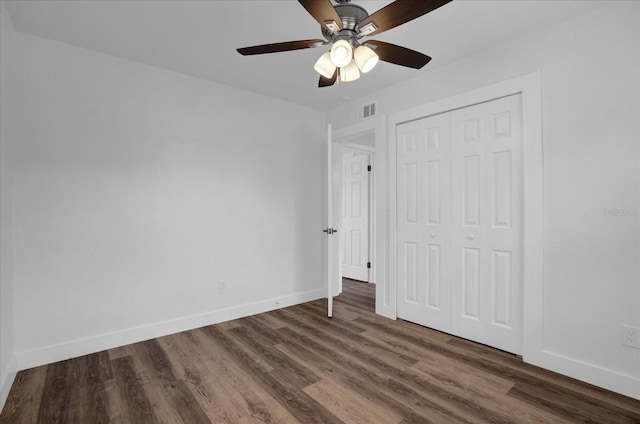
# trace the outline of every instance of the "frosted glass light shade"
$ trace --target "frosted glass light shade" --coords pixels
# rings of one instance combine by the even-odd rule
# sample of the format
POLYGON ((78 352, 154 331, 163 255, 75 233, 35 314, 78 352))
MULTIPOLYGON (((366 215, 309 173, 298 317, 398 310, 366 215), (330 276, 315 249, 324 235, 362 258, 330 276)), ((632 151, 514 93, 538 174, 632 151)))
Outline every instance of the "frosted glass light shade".
POLYGON ((378 55, 370 48, 364 45, 362 45, 355 49, 354 58, 357 65, 362 73, 367 73, 375 67, 379 60, 378 55))
POLYGON ((340 82, 348 82, 356 80, 360 77, 360 72, 357 65, 355 61, 351 61, 347 66, 340 68, 340 82))
POLYGON ((336 67, 331 60, 330 56, 330 52, 327 52, 320 56, 320 57, 314 66, 314 68, 318 73, 326 78, 331 78, 335 72, 336 67))
POLYGON ((334 43, 331 49, 330 56, 331 60, 336 67, 346 67, 351 61, 353 52, 351 44, 346 40, 342 39, 335 42, 334 43))

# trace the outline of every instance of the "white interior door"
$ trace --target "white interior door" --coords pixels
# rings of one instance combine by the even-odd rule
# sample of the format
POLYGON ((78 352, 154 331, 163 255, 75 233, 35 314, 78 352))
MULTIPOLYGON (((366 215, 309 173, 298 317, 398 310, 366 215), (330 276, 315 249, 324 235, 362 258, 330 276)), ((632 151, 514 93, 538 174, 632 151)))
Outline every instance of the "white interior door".
POLYGON ((398 317, 443 331, 450 331, 451 323, 451 211, 450 178, 451 151, 450 142, 450 114, 441 114, 398 126, 397 181, 398 282, 398 317))
POLYGON ((521 353, 522 335, 522 130, 521 96, 516 95, 445 113, 398 126, 397 141, 398 317, 515 353, 521 353))
POLYGON ((521 353, 522 335, 522 231, 522 136, 521 95, 515 95, 454 111, 451 116, 453 158, 452 191, 454 195, 452 204, 453 218, 453 332, 458 335, 514 353, 521 353))
POLYGON ((369 282, 369 174, 368 168, 369 164, 369 155, 351 150, 344 150, 342 157, 342 186, 341 225, 340 229, 342 245, 341 253, 342 259, 342 277, 369 282))
POLYGON ((334 148, 332 137, 332 128, 330 123, 327 128, 327 143, 326 147, 327 155, 326 181, 327 187, 327 226, 323 231, 327 237, 327 279, 328 317, 332 317, 333 305, 333 297, 339 294, 341 290, 341 279, 340 246, 337 228, 339 228, 340 222, 340 199, 335 197, 336 187, 340 188, 341 172, 341 168, 338 166, 336 171, 334 164, 341 161, 339 148, 334 148))

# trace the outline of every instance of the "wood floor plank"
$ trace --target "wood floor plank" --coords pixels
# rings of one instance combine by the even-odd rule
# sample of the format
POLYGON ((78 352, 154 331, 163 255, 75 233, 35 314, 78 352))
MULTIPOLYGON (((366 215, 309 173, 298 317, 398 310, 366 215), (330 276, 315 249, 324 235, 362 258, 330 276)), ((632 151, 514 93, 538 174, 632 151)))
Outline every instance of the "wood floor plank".
POLYGON ((519 368, 524 375, 528 375, 534 378, 539 378, 565 390, 571 390, 576 396, 589 398, 604 405, 610 405, 624 409, 637 415, 640 415, 640 401, 607 390, 545 369, 526 363, 521 363, 519 368))
POLYGON ((236 394, 236 398, 241 402, 247 415, 243 420, 257 420, 262 423, 273 423, 296 424, 300 422, 271 396, 265 391, 260 389, 258 382, 249 374, 245 372, 232 361, 220 361, 224 356, 224 351, 217 346, 201 331, 194 331, 195 337, 203 348, 195 351, 200 354, 199 358, 204 358, 208 369, 229 388, 233 388, 236 394), (209 353, 206 355, 202 355, 203 350, 209 353))
POLYGON ((297 332, 293 329, 287 327, 282 330, 287 336, 287 342, 275 347, 285 352, 295 360, 310 367, 315 370, 319 370, 318 374, 326 378, 335 378, 339 380, 361 394, 365 393, 359 388, 366 388, 370 386, 383 384, 388 377, 384 372, 345 352, 333 349, 322 343, 318 343, 318 339, 297 332))
POLYGON ((95 353, 66 361, 69 367, 69 391, 68 404, 61 422, 70 423, 104 423, 110 421, 107 410, 108 402, 105 387, 106 382, 113 378, 110 361, 106 351, 95 353))
MULTIPOLYGON (((468 381, 464 378, 452 377, 445 367, 434 366, 420 361, 409 369, 421 376, 424 380, 429 381, 438 386, 446 387, 447 391, 477 404, 484 405, 491 405, 491 409, 502 416, 501 422, 508 422, 511 417, 517 414, 524 422, 542 424, 564 424, 568 422, 549 412, 535 408, 510 396, 501 389, 496 390, 473 381, 468 381)), ((448 363, 445 359, 442 363, 448 363)))
POLYGON ((79 406, 80 418, 80 423, 106 424, 111 422, 109 414, 109 403, 106 386, 106 383, 102 382, 96 384, 92 384, 81 387, 81 405, 79 406))
POLYGON ((336 303, 342 303, 352 305, 366 311, 375 312, 375 285, 370 283, 361 282, 356 280, 352 280, 347 278, 342 278, 343 288, 343 292, 335 298, 336 303))
MULTIPOLYGON (((335 301, 334 303, 332 319, 336 318, 338 320, 346 324, 362 316, 362 309, 347 303, 335 301)), ((319 301, 309 302, 305 305, 320 315, 327 315, 327 299, 319 301)))
POLYGON ((107 351, 103 351, 97 353, 85 356, 86 360, 86 368, 84 385, 88 385, 103 384, 107 381, 113 379, 113 373, 111 365, 111 359, 107 351))
POLYGON ((272 329, 266 325, 263 324, 261 320, 256 317, 246 317, 241 322, 243 327, 245 327, 253 331, 254 337, 258 337, 261 344, 268 346, 273 346, 282 342, 282 340, 277 330, 272 329))
MULTIPOLYGON (((311 347, 314 351, 322 352, 329 357, 335 366, 344 366, 340 371, 348 375, 350 369, 357 370, 360 376, 367 376, 368 381, 362 382, 361 391, 371 387, 387 396, 383 403, 388 404, 399 402, 409 406, 409 412, 418 409, 427 416, 434 418, 438 422, 480 422, 467 414, 458 410, 454 411, 446 406, 446 401, 442 401, 442 396, 434 397, 420 388, 416 390, 398 382, 391 383, 393 375, 402 379, 404 366, 396 367, 370 355, 364 351, 350 348, 344 345, 332 346, 331 342, 326 342, 323 337, 315 339, 294 331, 295 323, 291 321, 292 326, 282 330, 290 335, 291 339, 297 339, 302 345, 311 347)), ((358 381, 358 377, 350 376, 354 381, 358 381)), ((320 362, 316 357, 314 363, 320 362)), ((372 398, 377 396, 369 393, 372 398)), ((302 325, 300 329, 306 329, 302 325)))
POLYGON ((37 421, 48 369, 47 365, 42 367, 32 368, 18 373, 9 394, 4 407, 0 416, 0 424, 9 424, 34 423, 37 421))
POLYGON ((120 396, 122 410, 122 417, 125 422, 144 424, 148 423, 150 424, 159 422, 153 412, 153 408, 143 386, 147 384, 134 368, 134 360, 130 357, 122 357, 112 361, 114 376, 116 381, 120 396))
POLYGON ((240 366, 249 372, 261 383, 261 387, 268 392, 278 401, 284 406, 300 421, 304 423, 343 423, 340 419, 310 397, 305 393, 297 389, 287 381, 281 378, 279 373, 270 372, 268 373, 260 373, 260 370, 256 369, 250 356, 246 354, 245 350, 237 344, 220 330, 213 326, 203 328, 203 331, 227 351, 240 366))
POLYGON ((144 369, 146 376, 153 380, 154 384, 173 383, 176 379, 171 362, 157 340, 148 340, 134 345, 134 349, 144 369))
POLYGON ((277 369, 279 374, 283 374, 289 383, 295 387, 301 389, 314 383, 321 379, 307 367, 297 363, 281 353, 281 352, 271 346, 267 346, 261 345, 258 341, 256 332, 251 329, 243 327, 237 327, 227 332, 229 336, 234 338, 253 351, 276 369, 277 369))
POLYGON ((74 387, 73 382, 70 375, 72 366, 70 361, 63 361, 52 364, 47 367, 47 371, 38 418, 38 422, 55 423, 64 423, 68 416, 68 411, 74 387))
POLYGON ((210 424, 211 422, 184 381, 176 377, 171 360, 158 340, 149 340, 135 345, 135 350, 142 363, 145 375, 149 377, 151 384, 150 390, 146 391, 154 410, 154 414, 160 422, 171 423, 181 423, 210 424))
POLYGON ((217 327, 223 330, 229 330, 235 328, 236 328, 242 325, 240 321, 241 320, 234 320, 230 321, 226 321, 221 323, 216 324, 217 327))
POLYGON ((528 403, 537 408, 549 411, 568 420, 576 422, 605 422, 609 424, 640 424, 640 409, 637 413, 610 405, 604 406, 599 402, 577 396, 569 391, 561 390, 551 386, 543 387, 539 385, 519 382, 508 392, 510 396, 528 403))
MULTIPOLYGON (((212 424, 213 422, 206 414, 202 407, 194 395, 190 390, 185 381, 178 380, 173 383, 162 387, 163 397, 168 401, 163 404, 162 409, 170 409, 176 412, 184 424, 212 424)), ((174 423, 179 421, 174 420, 170 421, 174 423)))
POLYGON ((287 325, 285 323, 279 320, 270 314, 268 313, 263 313, 250 317, 257 320, 268 327, 274 330, 277 330, 287 325))
MULTIPOLYGON (((531 372, 535 367, 525 364, 516 356, 482 345, 454 338, 447 344, 463 350, 447 353, 459 358, 463 351, 467 361, 474 366, 481 368, 496 375, 501 375, 515 382, 515 386, 510 390, 509 395, 532 404, 541 406, 559 416, 563 416, 567 419, 575 419, 579 422, 591 422, 596 417, 611 423, 636 423, 640 422, 640 401, 631 401, 637 406, 629 408, 622 407, 613 402, 608 402, 606 407, 602 407, 602 399, 584 394, 588 385, 582 383, 583 390, 577 391, 570 386, 576 382, 566 377, 540 369, 536 372, 531 372)), ((609 392, 609 399, 618 399, 621 397, 609 392)))
POLYGON ((400 424, 433 424, 437 422, 428 419, 416 413, 411 413, 400 422, 400 424))
POLYGON ((410 370, 415 370, 438 377, 442 379, 448 379, 455 382, 465 389, 470 390, 480 390, 494 393, 498 395, 506 395, 515 384, 513 381, 470 367, 465 366, 464 364, 433 352, 428 354, 423 352, 420 361, 410 367, 410 370))
MULTIPOLYGON (((341 349, 345 349, 368 357, 383 358, 385 363, 392 364, 398 367, 410 366, 416 362, 416 359, 393 350, 381 343, 371 341, 355 332, 350 331, 348 326, 326 317, 308 313, 303 314, 299 312, 293 313, 289 310, 284 309, 279 311, 273 311, 279 315, 286 317, 288 323, 303 329, 309 333, 314 334, 323 339, 339 345, 341 349)), ((357 331, 364 331, 359 327, 357 331)))
POLYGON ((318 304, 306 303, 308 304, 299 305, 296 309, 296 313, 298 313, 302 310, 306 310, 308 314, 301 315, 301 318, 304 317, 311 320, 314 325, 318 325, 322 327, 332 327, 334 331, 348 336, 354 333, 360 333, 366 330, 360 327, 355 323, 351 321, 348 321, 336 316, 329 318, 323 313, 327 311, 323 308, 318 308, 318 304))
POLYGON ((135 355, 135 353, 133 349, 133 345, 124 345, 126 346, 122 346, 110 349, 107 352, 110 360, 114 360, 122 357, 135 355))
POLYGON ((420 346, 419 341, 427 341, 431 343, 436 343, 443 344, 447 343, 452 339, 451 335, 401 320, 392 321, 386 318, 375 315, 360 316, 354 321, 357 325, 368 330, 372 330, 399 337, 403 340, 420 346))
POLYGON ((400 402, 404 402, 411 407, 412 411, 407 417, 414 417, 418 416, 422 418, 419 422, 441 423, 482 424, 492 421, 485 421, 474 414, 467 413, 452 402, 448 404, 437 398, 416 390, 408 385, 394 379, 389 379, 386 383, 387 388, 393 395, 394 399, 400 402))
POLYGON ((300 335, 287 328, 284 330, 290 332, 291 338, 287 343, 278 347, 303 363, 311 363, 324 373, 325 378, 333 379, 351 391, 399 415, 409 416, 416 411, 438 423, 451 422, 464 424, 472 422, 449 410, 404 387, 396 387, 388 385, 388 380, 376 374, 375 370, 367 369, 359 359, 340 352, 330 350, 308 338, 300 335), (299 339, 300 343, 293 341, 299 339))
POLYGON ((321 404, 345 422, 359 424, 382 423, 387 423, 392 424, 400 422, 403 418, 397 414, 392 410, 381 408, 377 405, 369 400, 357 394, 347 390, 342 385, 336 384, 333 380, 327 379, 313 384, 305 388, 304 391, 321 404))
MULTIPOLYGON (((333 313, 334 317, 337 317, 345 321, 352 321, 362 316, 362 311, 361 309, 342 302, 335 302, 334 304, 333 313)), ((323 301, 323 305, 319 305, 321 311, 326 311, 326 305, 323 301)))
POLYGON ((226 360, 223 364, 218 360, 220 356, 212 346, 207 343, 198 330, 180 333, 177 337, 162 340, 161 344, 171 356, 178 359, 182 365, 184 370, 175 369, 175 373, 180 376, 211 422, 216 423, 234 423, 249 415, 248 410, 244 405, 243 398, 238 392, 236 380, 244 377, 236 373, 231 373, 236 377, 228 378, 228 366, 226 360))
POLYGON ((471 341, 458 338, 452 337, 448 344, 454 346, 459 346, 464 348, 464 350, 491 361, 497 361, 519 370, 523 376, 530 376, 531 378, 540 379, 554 385, 568 389, 576 393, 580 396, 585 396, 592 399, 597 402, 614 405, 635 413, 640 413, 640 406, 637 400, 611 392, 599 387, 585 383, 575 379, 532 365, 522 362, 522 359, 514 355, 480 344, 471 341))
POLYGON ((105 383, 105 394, 107 401, 107 407, 110 424, 126 424, 129 418, 126 403, 122 396, 122 392, 118 386, 118 383, 115 378, 105 383))

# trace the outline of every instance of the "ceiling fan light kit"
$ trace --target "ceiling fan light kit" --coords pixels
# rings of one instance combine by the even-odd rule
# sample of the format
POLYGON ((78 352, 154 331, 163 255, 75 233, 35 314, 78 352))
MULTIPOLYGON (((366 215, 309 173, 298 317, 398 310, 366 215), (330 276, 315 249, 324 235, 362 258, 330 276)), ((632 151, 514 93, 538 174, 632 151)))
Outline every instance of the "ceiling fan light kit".
POLYGON ((340 39, 334 42, 330 52, 330 56, 331 60, 336 67, 344 67, 348 65, 352 61, 353 51, 352 47, 350 42, 344 39, 340 39))
POLYGON ((360 76, 360 70, 353 59, 347 66, 340 68, 339 76, 341 82, 349 82, 357 80, 360 76))
POLYGON ((337 67, 332 61, 330 57, 331 52, 326 52, 320 57, 314 66, 314 68, 318 73, 326 78, 331 78, 335 72, 337 67))
POLYGON ((372 70, 380 60, 402 66, 419 69, 431 61, 430 57, 414 50, 388 43, 374 40, 362 42, 363 37, 381 33, 419 17, 446 4, 452 0, 396 0, 371 15, 362 7, 350 4, 350 0, 334 0, 337 4, 333 5, 330 0, 297 0, 320 25, 325 40, 305 40, 261 45, 237 49, 241 55, 252 55, 287 51, 317 47, 323 45, 331 45, 330 51, 322 54, 313 67, 320 75, 319 87, 332 86, 336 81, 349 82, 358 79, 362 73, 366 73, 372 70))
POLYGON ((375 67, 379 60, 379 56, 370 48, 364 45, 362 45, 355 49, 354 58, 357 65, 362 73, 367 73, 375 67))

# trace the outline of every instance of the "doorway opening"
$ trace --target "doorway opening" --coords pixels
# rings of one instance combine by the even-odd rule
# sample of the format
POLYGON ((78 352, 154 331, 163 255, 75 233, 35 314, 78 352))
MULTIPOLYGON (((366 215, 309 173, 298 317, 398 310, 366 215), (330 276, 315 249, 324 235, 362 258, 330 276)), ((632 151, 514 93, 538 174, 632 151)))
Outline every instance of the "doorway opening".
POLYGON ((360 300, 375 310, 374 261, 375 250, 374 211, 374 172, 375 134, 372 130, 336 139, 333 142, 332 166, 333 170, 333 185, 334 223, 338 229, 339 259, 339 286, 337 292, 340 296, 351 299, 363 293, 368 294, 360 300))

